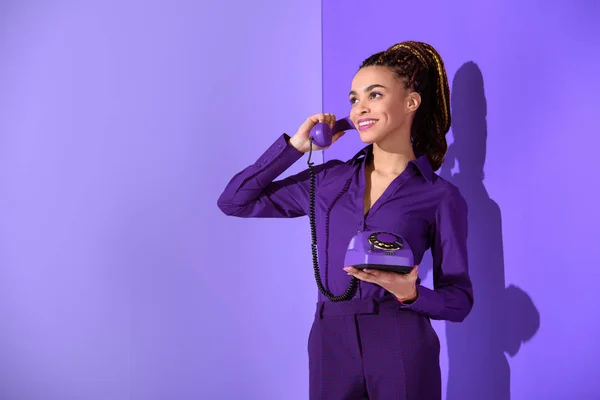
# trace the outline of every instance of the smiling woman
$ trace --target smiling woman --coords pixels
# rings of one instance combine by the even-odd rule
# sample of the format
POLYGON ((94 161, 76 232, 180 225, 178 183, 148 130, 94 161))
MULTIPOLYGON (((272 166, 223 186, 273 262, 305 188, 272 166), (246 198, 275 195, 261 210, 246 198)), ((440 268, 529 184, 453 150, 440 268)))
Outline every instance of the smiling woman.
MULTIPOLYGON (((435 173, 442 163, 447 147, 445 136, 450 126, 448 82, 441 58, 432 47, 424 43, 411 41, 398 44, 365 60, 353 80, 350 94, 351 110, 350 117, 367 146, 348 161, 332 160, 314 168, 317 197, 313 211, 309 196, 311 186, 309 170, 274 181, 310 149, 309 132, 319 121, 334 125, 336 117, 328 113, 310 116, 292 137, 283 133, 255 164, 249 166, 231 179, 217 203, 224 213, 240 217, 296 217, 315 212, 318 237, 318 261, 324 268, 324 276, 318 276, 327 292, 321 291, 309 339, 310 399, 441 400, 441 379, 439 361, 440 343, 430 323, 431 318, 461 322, 469 313, 473 303, 473 292, 467 264, 467 214, 466 203, 456 187, 435 173), (385 271, 360 270, 343 264, 348 243, 357 231, 373 230, 395 233, 406 240, 414 254, 415 266, 408 275, 385 271), (434 290, 422 286, 418 277, 418 265, 429 248, 433 256, 434 290), (333 297, 332 293, 349 293, 350 296, 333 297)), ((334 144, 343 133, 334 135, 334 144)))
POLYGON ((375 130, 370 130, 369 135, 361 135, 361 140, 386 146, 385 142, 390 142, 389 135, 392 131, 390 146, 394 147, 394 143, 411 141, 414 152, 426 154, 435 172, 441 166, 447 149, 446 134, 450 127, 451 121, 449 105, 449 86, 442 59, 432 47, 424 43, 404 42, 391 47, 386 51, 374 54, 363 62, 352 83, 353 89, 350 93, 350 101, 353 106, 353 119, 361 133, 383 118, 385 125, 376 132, 386 133, 389 137, 375 136, 375 130), (362 104, 358 93, 362 90, 353 88, 364 88, 362 104))

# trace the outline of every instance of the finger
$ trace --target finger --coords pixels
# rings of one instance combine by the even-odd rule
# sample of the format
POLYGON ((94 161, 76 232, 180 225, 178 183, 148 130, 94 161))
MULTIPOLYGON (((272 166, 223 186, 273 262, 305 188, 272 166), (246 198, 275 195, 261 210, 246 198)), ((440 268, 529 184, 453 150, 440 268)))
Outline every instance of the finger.
POLYGON ((360 271, 354 272, 349 272, 348 274, 353 276, 362 281, 372 283, 377 283, 377 279, 371 275, 359 270, 360 271))
POLYGON ((347 267, 343 269, 348 273, 348 274, 353 276, 360 280, 372 283, 375 283, 376 279, 376 277, 371 274, 365 272, 355 268, 351 267, 347 267))
POLYGON ((328 114, 329 117, 328 122, 332 129, 336 121, 336 116, 333 114, 328 114))
POLYGON ((330 125, 330 114, 328 113, 323 113, 322 115, 321 113, 322 119, 319 120, 319 122, 322 122, 327 124, 330 125))
POLYGON ((311 129, 315 125, 318 123, 326 123, 332 127, 335 122, 335 115, 328 113, 320 113, 309 116, 305 122, 303 127, 307 129, 311 129))
POLYGON ((308 118, 307 123, 309 120, 312 125, 322 122, 326 122, 327 121, 327 117, 325 113, 320 113, 312 115, 308 118))
POLYGON ((365 273, 370 275, 374 277, 378 277, 379 276, 383 273, 385 273, 385 271, 380 271, 366 268, 366 269, 361 270, 365 273))
POLYGON ((417 279, 419 274, 419 270, 418 265, 414 267, 413 267, 412 271, 409 273, 409 277, 412 279, 416 280, 417 279))
POLYGON ((317 123, 322 122, 323 122, 324 118, 323 114, 314 114, 310 116, 309 116, 300 127, 299 130, 309 132, 317 123))
POLYGON ((332 142, 332 144, 336 141, 346 133, 345 131, 340 131, 342 132, 339 132, 333 135, 332 142))
POLYGON ((394 278, 397 274, 393 272, 374 269, 366 268, 360 270, 354 267, 346 267, 348 268, 344 268, 344 270, 354 272, 360 272, 371 276, 375 279, 380 278, 378 279, 394 278))

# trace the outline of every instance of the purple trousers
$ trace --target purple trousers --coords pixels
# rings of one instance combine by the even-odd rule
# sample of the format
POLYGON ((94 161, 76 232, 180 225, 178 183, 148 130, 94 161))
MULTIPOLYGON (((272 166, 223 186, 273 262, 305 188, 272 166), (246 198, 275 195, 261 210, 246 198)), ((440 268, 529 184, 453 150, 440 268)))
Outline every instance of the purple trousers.
POLYGON ((308 340, 310 386, 310 400, 441 400, 441 375, 439 363, 440 344, 436 333, 433 329, 428 318, 411 310, 401 309, 394 296, 386 296, 381 298, 354 300, 343 302, 319 302, 308 340))

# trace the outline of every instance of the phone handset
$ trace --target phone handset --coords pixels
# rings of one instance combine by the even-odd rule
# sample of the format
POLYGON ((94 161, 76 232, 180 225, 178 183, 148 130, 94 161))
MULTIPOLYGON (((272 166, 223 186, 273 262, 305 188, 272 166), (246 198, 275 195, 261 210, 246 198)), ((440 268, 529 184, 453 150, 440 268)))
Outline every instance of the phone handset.
POLYGON ((332 143, 333 135, 341 131, 352 130, 356 129, 349 117, 348 117, 335 121, 333 128, 332 128, 326 123, 322 122, 318 123, 312 128, 309 136, 318 147, 324 148, 330 146, 332 143))

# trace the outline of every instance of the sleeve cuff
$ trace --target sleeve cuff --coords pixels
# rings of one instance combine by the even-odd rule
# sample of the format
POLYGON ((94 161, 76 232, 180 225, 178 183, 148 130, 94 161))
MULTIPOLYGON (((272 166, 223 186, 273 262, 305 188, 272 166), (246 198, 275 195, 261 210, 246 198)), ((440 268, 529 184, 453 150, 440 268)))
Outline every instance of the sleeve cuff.
POLYGON ((417 285, 417 298, 413 302, 409 303, 403 303, 399 301, 401 308, 405 308, 413 310, 420 313, 429 314, 435 315, 439 313, 436 304, 440 304, 439 294, 432 290, 428 288, 421 285, 417 285))

